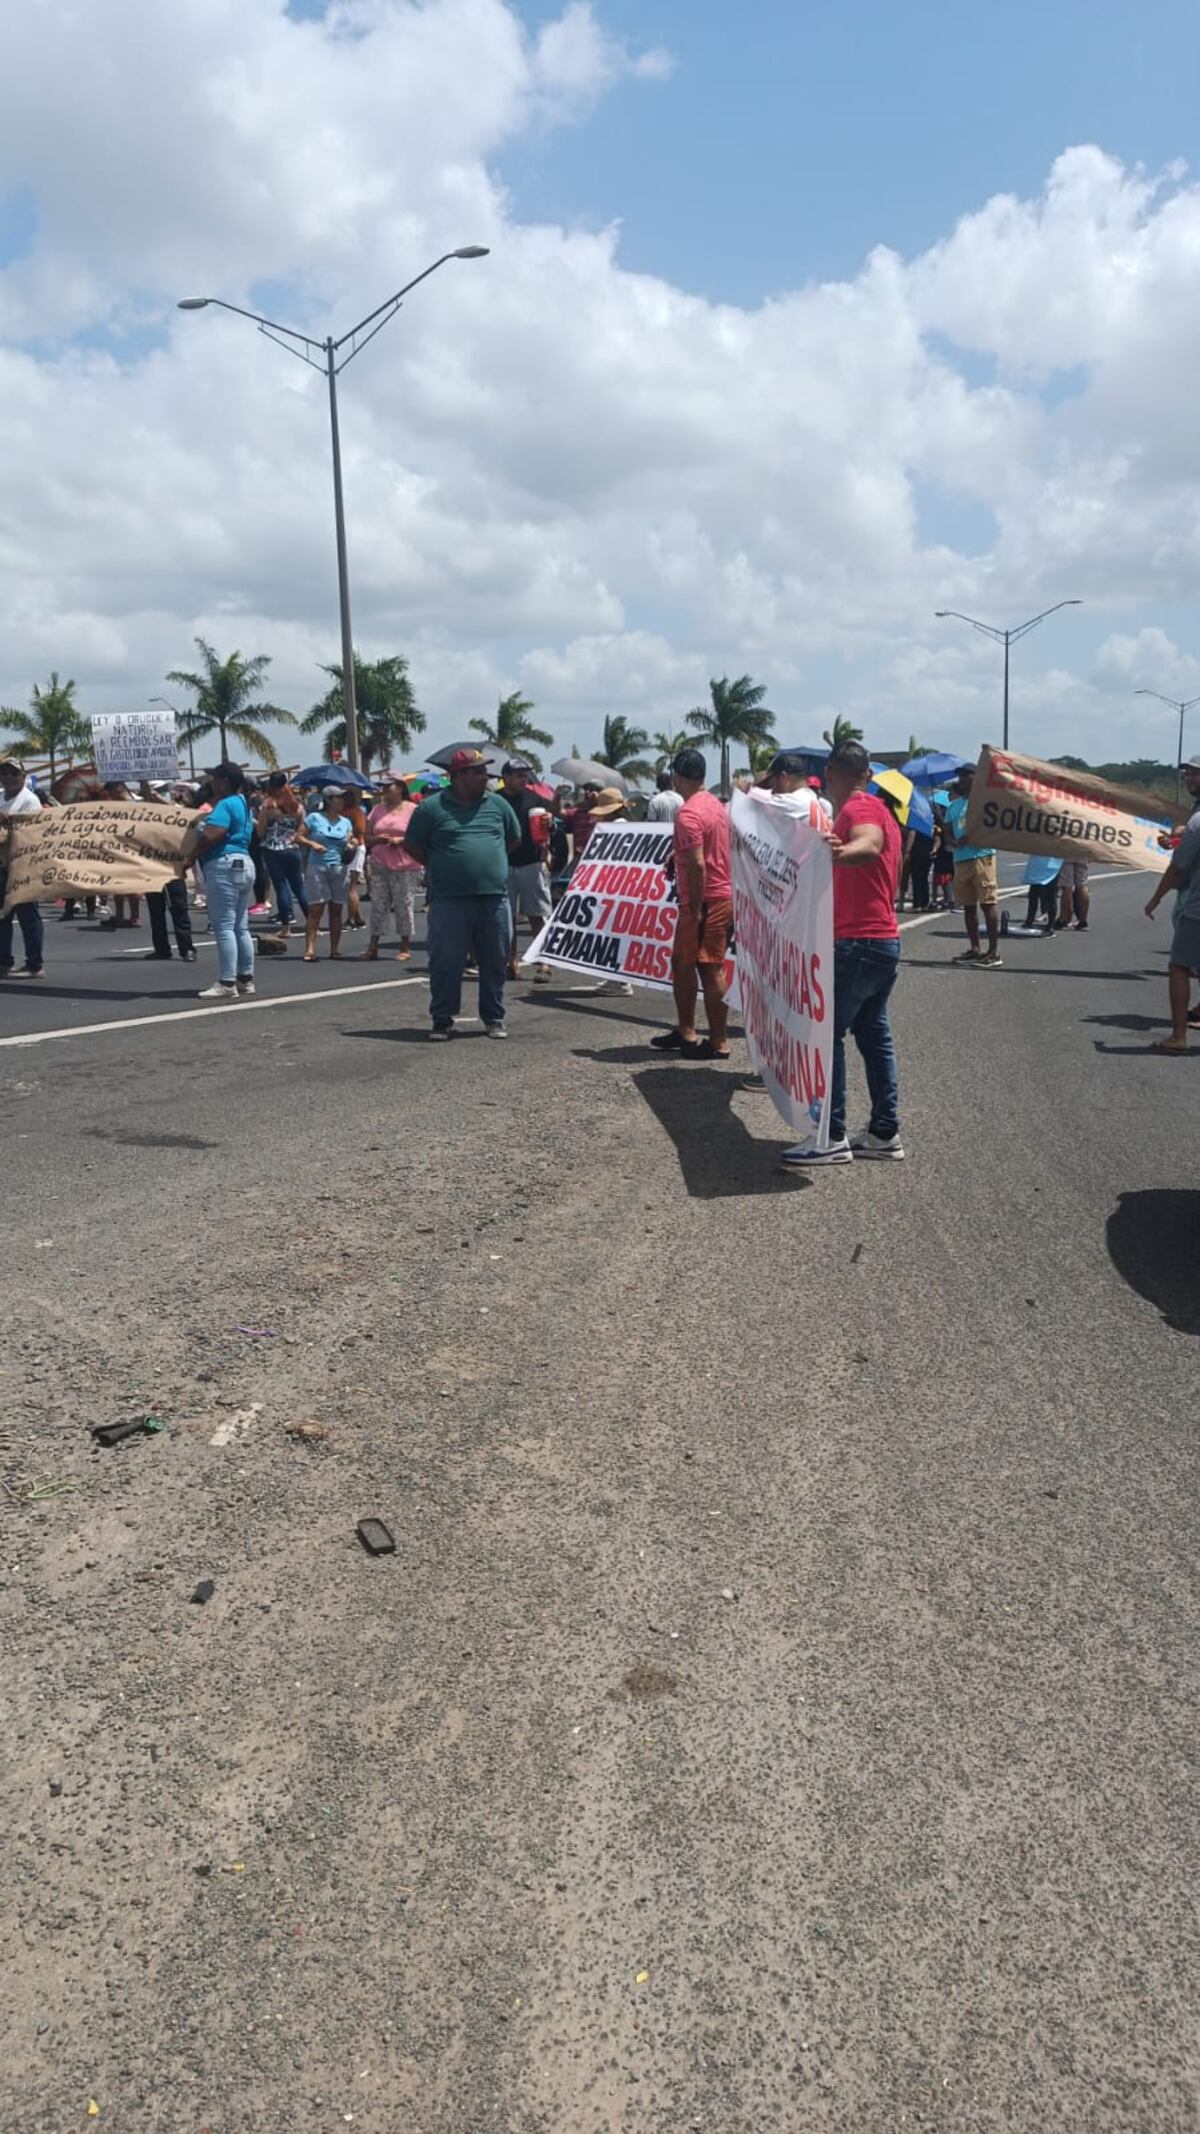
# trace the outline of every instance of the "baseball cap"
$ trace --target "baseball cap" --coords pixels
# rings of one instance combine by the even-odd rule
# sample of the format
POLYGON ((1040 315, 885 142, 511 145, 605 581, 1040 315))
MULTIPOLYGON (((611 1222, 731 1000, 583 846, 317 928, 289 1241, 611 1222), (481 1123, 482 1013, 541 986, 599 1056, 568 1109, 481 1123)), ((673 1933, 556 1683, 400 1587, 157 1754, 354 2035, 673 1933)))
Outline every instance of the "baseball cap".
POLYGON ((461 748, 455 750, 451 756, 449 767, 452 772, 479 768, 488 769, 487 760, 479 749, 461 748))
POLYGON ((606 819, 624 813, 627 805, 625 796, 615 787, 605 787, 600 789, 596 800, 589 804, 588 811, 594 819, 606 819))
POLYGON ((1182 766, 1183 769, 1200 771, 1200 754, 1194 754, 1191 758, 1187 759, 1182 766))
POLYGON ((523 759, 514 758, 504 762, 504 773, 518 772, 531 773, 532 766, 523 759))

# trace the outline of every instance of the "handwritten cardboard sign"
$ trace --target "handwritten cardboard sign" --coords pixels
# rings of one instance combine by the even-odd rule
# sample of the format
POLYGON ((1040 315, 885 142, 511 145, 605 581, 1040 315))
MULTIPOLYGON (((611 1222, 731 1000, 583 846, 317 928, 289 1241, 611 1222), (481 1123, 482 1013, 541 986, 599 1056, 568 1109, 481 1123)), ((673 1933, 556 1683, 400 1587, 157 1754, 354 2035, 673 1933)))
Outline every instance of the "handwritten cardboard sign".
POLYGON ((191 810, 137 801, 106 801, 43 809, 37 816, 13 818, 8 824, 8 854, 0 853, 8 867, 5 912, 15 905, 72 894, 135 895, 162 889, 166 881, 187 871, 181 855, 185 838, 196 817, 191 810))

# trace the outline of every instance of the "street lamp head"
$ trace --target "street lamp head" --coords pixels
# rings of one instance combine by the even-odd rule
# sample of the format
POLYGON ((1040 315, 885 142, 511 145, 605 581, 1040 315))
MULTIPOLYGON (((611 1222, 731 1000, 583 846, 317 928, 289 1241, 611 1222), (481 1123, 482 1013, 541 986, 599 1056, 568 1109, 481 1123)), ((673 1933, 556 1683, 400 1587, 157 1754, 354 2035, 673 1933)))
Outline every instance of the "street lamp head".
POLYGON ((951 611, 939 610, 935 612, 935 619, 946 619, 949 615, 951 611))
POLYGON ((457 248, 451 255, 454 259, 467 260, 488 256, 490 248, 476 245, 457 248))
POLYGON ((208 298, 194 297, 178 301, 177 308, 187 311, 193 311, 206 308, 210 301, 208 298))

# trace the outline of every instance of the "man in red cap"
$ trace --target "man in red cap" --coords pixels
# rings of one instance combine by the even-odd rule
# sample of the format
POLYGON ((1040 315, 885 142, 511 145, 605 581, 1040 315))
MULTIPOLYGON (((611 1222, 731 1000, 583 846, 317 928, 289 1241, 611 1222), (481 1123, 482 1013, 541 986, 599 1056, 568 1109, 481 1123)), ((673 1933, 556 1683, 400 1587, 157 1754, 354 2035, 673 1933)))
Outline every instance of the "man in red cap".
POLYGON ((432 1040, 449 1039, 461 1005, 462 974, 472 951, 478 964, 480 1013, 488 1037, 506 1038, 504 993, 512 926, 508 894, 509 856, 520 843, 521 827, 511 806, 499 793, 488 792, 488 762, 477 748, 460 748, 450 757, 450 785, 427 797, 415 810, 405 834, 405 851, 425 867, 429 906, 427 941, 430 975, 432 1040))

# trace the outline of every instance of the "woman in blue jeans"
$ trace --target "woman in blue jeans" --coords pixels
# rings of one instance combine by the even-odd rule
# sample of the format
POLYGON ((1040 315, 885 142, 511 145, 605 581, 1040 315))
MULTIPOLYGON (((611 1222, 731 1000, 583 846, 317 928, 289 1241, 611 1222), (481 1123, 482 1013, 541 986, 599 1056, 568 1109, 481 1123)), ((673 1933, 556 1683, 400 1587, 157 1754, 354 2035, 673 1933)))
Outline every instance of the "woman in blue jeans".
POLYGON ((249 851, 254 820, 244 792, 244 776, 235 764, 223 763, 212 773, 213 806, 208 816, 195 828, 184 857, 198 856, 203 873, 208 913, 218 952, 218 979, 198 997, 234 1000, 254 996, 254 944, 248 916, 254 892, 255 870, 249 851))
POLYGON ((305 885, 303 856, 297 846, 297 834, 304 827, 305 813, 302 801, 289 784, 286 773, 278 770, 268 778, 266 794, 258 817, 258 829, 264 859, 276 897, 280 932, 286 936, 290 931, 295 903, 306 918, 308 911, 308 899, 305 885))

